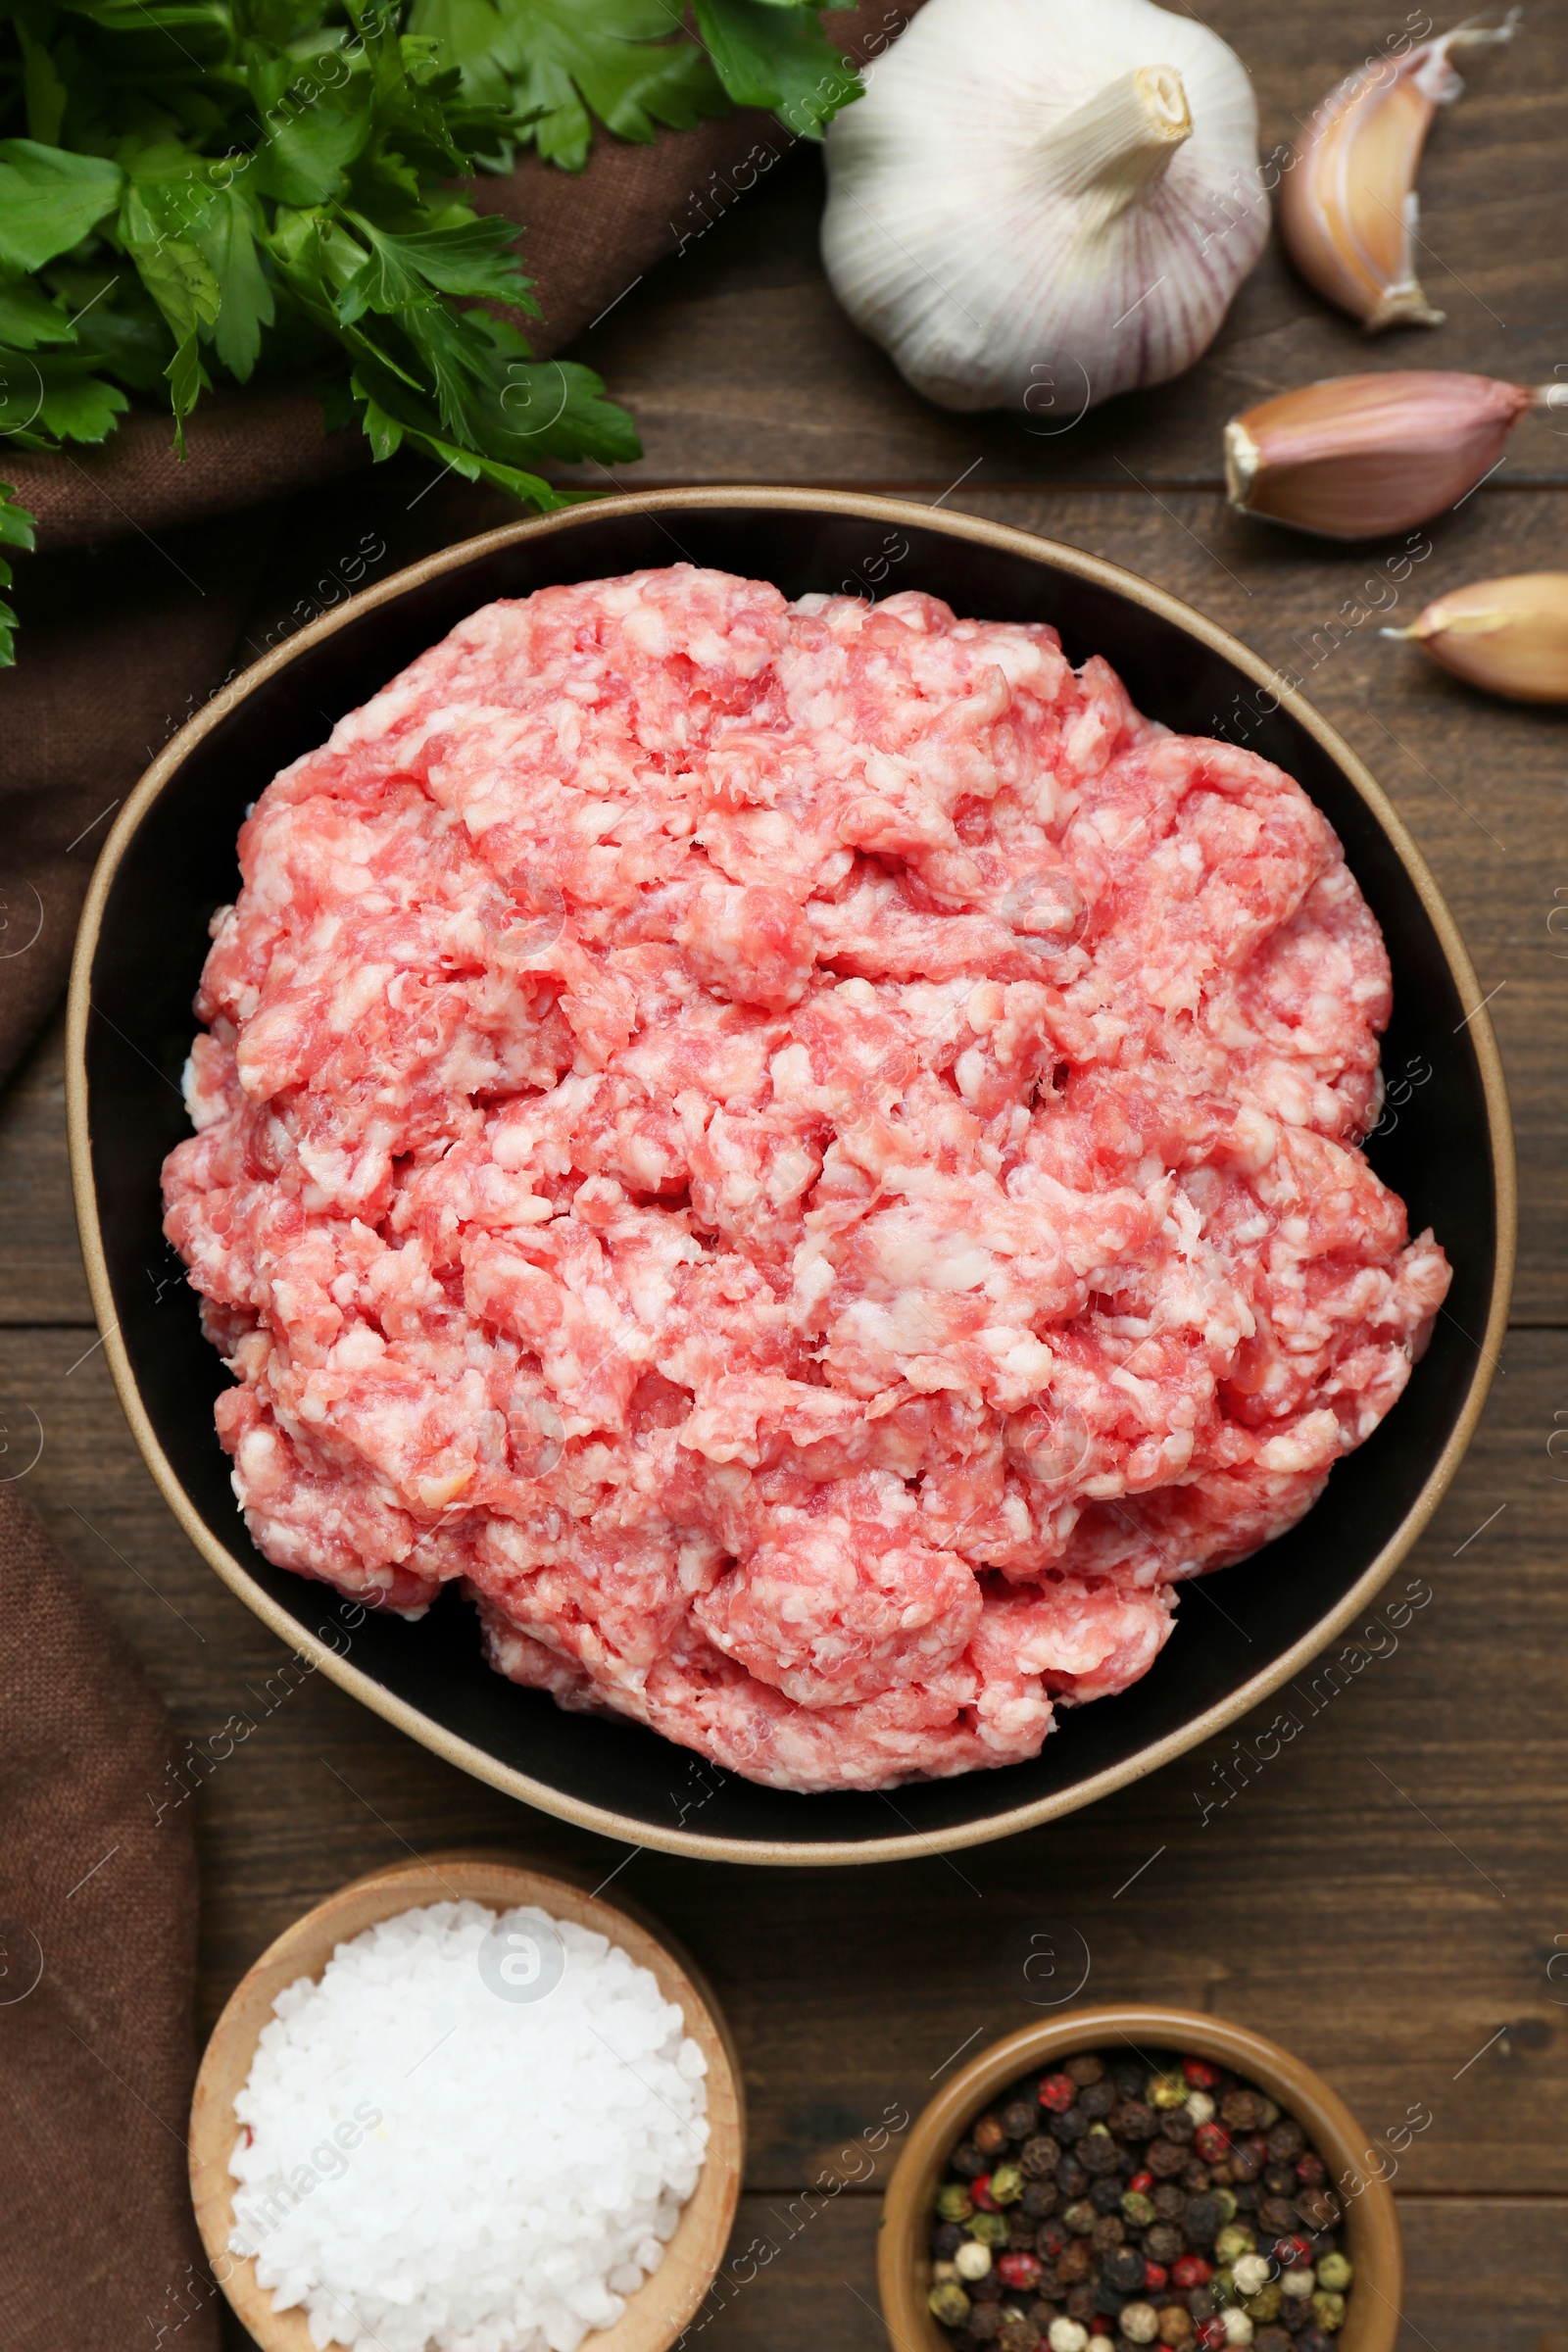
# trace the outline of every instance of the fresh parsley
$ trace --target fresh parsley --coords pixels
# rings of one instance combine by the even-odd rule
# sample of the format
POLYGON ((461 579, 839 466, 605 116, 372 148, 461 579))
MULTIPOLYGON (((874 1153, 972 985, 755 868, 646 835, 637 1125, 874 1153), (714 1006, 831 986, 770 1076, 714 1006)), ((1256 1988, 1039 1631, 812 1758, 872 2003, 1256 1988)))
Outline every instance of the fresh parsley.
MULTIPOLYGON (((185 419, 214 383, 302 373, 320 383, 329 424, 360 422, 378 460, 407 445, 543 511, 570 502, 536 471, 541 460, 623 462, 641 454, 633 422, 586 366, 536 360, 519 328, 487 305, 537 317, 509 221, 475 214, 459 188, 476 171, 506 171, 525 146, 568 172, 582 170, 597 126, 638 142, 742 106, 773 109, 798 135, 812 137, 859 86, 819 25, 820 0, 695 0, 688 18, 682 0, 0 0, 0 440, 32 452, 105 441, 134 399, 167 401, 181 452, 185 419)), ((31 522, 0 484, 0 547, 30 548, 31 522)), ((0 664, 12 660, 15 613, 0 603, 0 664)))

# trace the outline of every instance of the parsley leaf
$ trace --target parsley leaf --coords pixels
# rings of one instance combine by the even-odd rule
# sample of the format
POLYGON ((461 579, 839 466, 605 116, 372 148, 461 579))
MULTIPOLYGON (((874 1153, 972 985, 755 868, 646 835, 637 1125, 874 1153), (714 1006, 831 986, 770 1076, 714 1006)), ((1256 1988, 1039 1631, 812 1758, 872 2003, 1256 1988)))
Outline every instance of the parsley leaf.
MULTIPOLYGON (((331 425, 359 421, 377 460, 412 445, 469 479, 488 482, 544 511, 571 502, 538 468, 587 458, 611 466, 641 455, 634 425, 587 367, 535 359, 516 322, 534 310, 512 223, 475 213, 459 191, 475 171, 509 169, 518 147, 579 172, 599 131, 642 143, 740 105, 768 107, 808 137, 859 87, 820 29, 820 0, 5 0, 0 9, 0 438, 41 452, 106 439, 134 398, 163 400, 182 455, 184 422, 210 385, 294 371, 317 379, 331 425)), ((0 546, 29 547, 31 523, 0 488, 0 546)), ((14 614, 0 604, 0 662, 9 660, 14 614)))

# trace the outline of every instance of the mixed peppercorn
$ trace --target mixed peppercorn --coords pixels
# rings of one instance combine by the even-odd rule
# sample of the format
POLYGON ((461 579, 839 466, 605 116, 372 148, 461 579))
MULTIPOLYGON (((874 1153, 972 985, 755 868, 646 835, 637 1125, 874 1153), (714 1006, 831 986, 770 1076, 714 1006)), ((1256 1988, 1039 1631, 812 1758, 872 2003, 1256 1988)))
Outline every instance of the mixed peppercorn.
POLYGON ((1352 2272, 1342 2246, 1342 2207, 1300 2124, 1255 2087, 1199 2057, 1145 2062, 1121 2051, 1082 2054, 1014 2085, 977 2120, 951 2157, 932 2214, 930 2308, 960 2352, 1212 2352, 1238 2344, 1259 2352, 1326 2352, 1345 2322, 1352 2272))

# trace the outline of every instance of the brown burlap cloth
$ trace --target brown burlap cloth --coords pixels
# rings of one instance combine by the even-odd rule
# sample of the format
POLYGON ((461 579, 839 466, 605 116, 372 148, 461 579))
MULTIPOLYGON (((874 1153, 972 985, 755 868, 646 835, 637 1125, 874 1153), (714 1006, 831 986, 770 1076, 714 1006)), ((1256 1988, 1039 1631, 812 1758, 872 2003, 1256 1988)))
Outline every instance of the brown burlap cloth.
POLYGON ((176 1753, 170 1724, 133 1652, 57 1552, 14 1484, 0 1485, 0 2340, 9 2352, 124 2352, 161 2342, 181 2352, 210 2352, 218 2339, 211 2285, 204 2288, 186 2180, 185 2145, 193 2062, 191 2012, 197 1903, 190 1809, 156 1810, 176 1753))
MULTIPOLYGON (((188 461, 177 461, 167 416, 133 413, 102 449, 40 457, 0 447, 0 473, 38 519, 40 555, 22 559, 23 628, 18 667, 0 675, 0 1085, 60 995, 90 868, 109 827, 104 820, 179 720, 228 671, 288 495, 350 473, 369 458, 358 428, 325 435, 316 393, 297 383, 207 397, 188 429, 188 461)), ((474 203, 520 224, 523 261, 543 315, 527 330, 541 357, 564 349, 656 265, 727 206, 793 147, 791 132, 770 116, 741 112, 640 147, 600 134, 585 172, 573 177, 527 156, 513 174, 476 182, 474 203)), ((848 55, 882 48, 919 0, 828 13, 823 25, 848 55)))

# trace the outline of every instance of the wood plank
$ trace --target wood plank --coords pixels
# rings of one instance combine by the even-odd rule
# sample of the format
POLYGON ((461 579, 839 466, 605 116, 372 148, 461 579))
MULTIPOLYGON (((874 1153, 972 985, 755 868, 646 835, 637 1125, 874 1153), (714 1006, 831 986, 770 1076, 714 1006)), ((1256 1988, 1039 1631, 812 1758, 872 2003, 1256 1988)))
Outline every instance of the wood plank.
POLYGON ((0 1324, 67 1323, 91 1325, 92 1311, 76 1237, 66 1144, 64 1067, 64 1011, 58 1014, 9 1086, 0 1092, 0 1197, 6 1203, 4 1253, 0 1253, 0 1324))
MULTIPOLYGON (((803 2202, 792 2209, 771 2197, 743 2197, 725 2268, 715 2292, 682 2341, 682 2352, 771 2352, 780 2344, 829 2343, 836 2352, 884 2352, 888 2342, 877 2303, 875 2266, 880 2197, 863 2191, 820 2200, 808 2221, 803 2202)), ((1399 2352, 1468 2352, 1480 2341, 1492 2352, 1562 2352, 1563 2233, 1568 2210, 1553 2201, 1400 2198, 1398 2204, 1408 2267, 1399 2352)))
MULTIPOLYGON (((1217 1742, 1081 1815, 996 1846, 861 1873, 739 1871, 641 1853, 618 1882, 681 1936, 711 1976, 741 2042, 752 2113, 749 2181, 760 2191, 801 2185, 891 2100, 918 2108, 957 2043, 1009 2030, 1032 2014, 1001 1952, 1012 1927, 1045 1915, 1091 1955, 1086 1997, 1162 1996, 1237 2016, 1297 2048, 1332 2080, 1374 2132, 1425 2099, 1436 2122, 1410 2149, 1400 2183, 1422 2192, 1568 2192, 1568 2034, 1549 1963, 1568 1928, 1568 1741, 1559 1701, 1568 1596, 1560 1571, 1562 1484, 1545 1447, 1568 1388, 1568 1333, 1515 1332, 1477 1443, 1408 1571, 1430 1594, 1398 1634, 1370 1616, 1343 1690, 1305 1683, 1288 1700, 1302 1728, 1267 1767, 1236 1765, 1277 1706, 1217 1742)), ((135 1456, 102 1363, 74 1332, 0 1332, 0 1398, 9 1425, 30 1404, 46 1441, 26 1487, 63 1546, 134 1639, 183 1732, 209 1755, 227 1728, 233 1754, 192 1777, 205 1887, 200 2016, 209 2023, 244 1967, 311 1899, 407 1848, 497 1841, 533 1863, 603 1877, 624 1858, 616 1848, 515 1806, 427 1755, 318 1676, 281 1677, 282 1652, 180 1539, 135 1456)))
MULTIPOLYGON (((1512 47, 1467 60, 1468 95, 1434 123, 1421 175, 1421 274, 1446 324, 1367 338, 1297 279, 1274 235, 1205 358, 1175 382, 1094 409, 1069 431, 1048 435, 1007 416, 955 416, 921 400, 837 308, 816 254, 824 182, 819 155, 804 146, 626 297, 570 353, 595 367, 638 418, 647 455, 624 479, 884 481, 943 488, 982 450, 994 480, 1121 485, 1118 459, 1157 482, 1219 481, 1221 424, 1236 411, 1290 385, 1371 368, 1446 367, 1548 383, 1563 354, 1559 321, 1568 310, 1568 257, 1558 230, 1561 90, 1568 81, 1568 21, 1560 11, 1531 10, 1512 47)), ((1246 0, 1220 0, 1200 13, 1242 56, 1257 85, 1263 154, 1288 141, 1340 75, 1421 21, 1349 6, 1260 13, 1246 0)), ((1520 482, 1568 481, 1568 421, 1532 418, 1515 436, 1506 478, 1520 482)), ((603 480, 591 466, 572 478, 603 480)))

